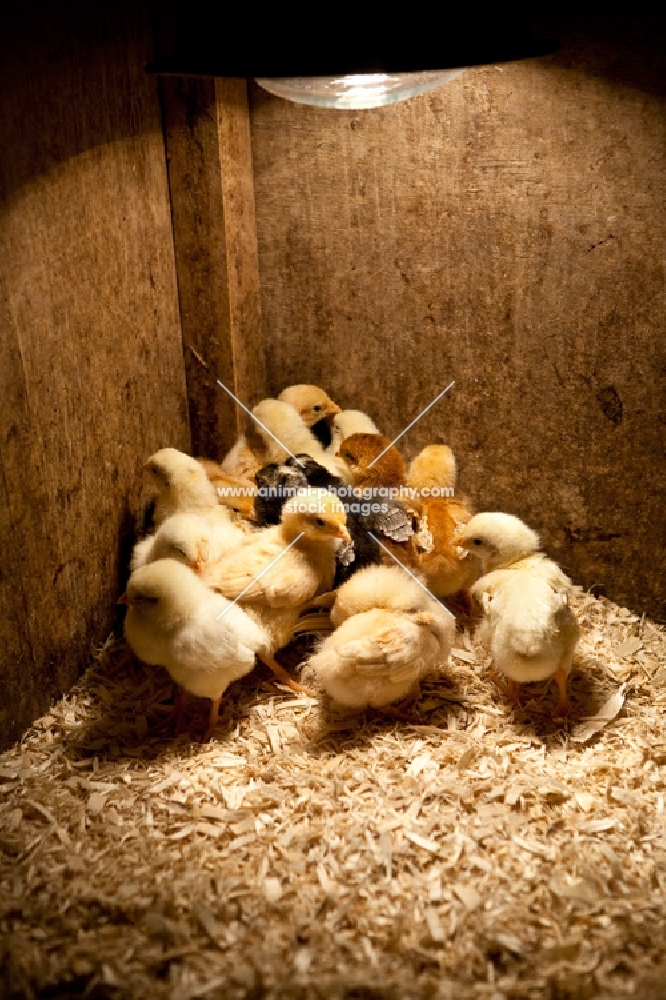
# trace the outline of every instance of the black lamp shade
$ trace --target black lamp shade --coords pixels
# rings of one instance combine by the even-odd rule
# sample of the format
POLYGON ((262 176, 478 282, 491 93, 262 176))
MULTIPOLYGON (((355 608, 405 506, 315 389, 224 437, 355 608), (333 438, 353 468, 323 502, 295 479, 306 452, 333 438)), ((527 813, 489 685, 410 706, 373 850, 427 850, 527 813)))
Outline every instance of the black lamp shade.
POLYGON ((223 5, 216 7, 193 4, 183 16, 173 52, 155 59, 147 68, 150 73, 239 77, 294 77, 327 76, 367 73, 403 73, 438 70, 509 61, 549 54, 558 48, 557 42, 531 37, 524 9, 497 4, 491 11, 463 0, 460 5, 440 5, 435 9, 419 5, 402 9, 399 16, 390 13, 388 5, 377 6, 374 18, 359 19, 352 6, 314 5, 299 15, 272 7, 267 14, 256 8, 246 12, 223 5))

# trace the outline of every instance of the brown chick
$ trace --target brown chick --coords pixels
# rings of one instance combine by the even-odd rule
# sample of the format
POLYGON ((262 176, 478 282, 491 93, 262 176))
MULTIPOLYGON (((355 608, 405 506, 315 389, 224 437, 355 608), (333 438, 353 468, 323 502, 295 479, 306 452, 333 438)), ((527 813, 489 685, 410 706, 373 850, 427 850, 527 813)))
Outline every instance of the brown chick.
POLYGON ((391 442, 381 435, 355 434, 343 441, 338 454, 347 467, 352 484, 367 488, 401 488, 400 499, 413 519, 414 533, 406 542, 385 541, 384 546, 392 556, 422 575, 427 586, 436 597, 448 597, 461 591, 464 610, 469 614, 472 606, 468 589, 480 574, 480 568, 472 556, 453 541, 454 535, 473 515, 457 498, 440 495, 446 489, 431 483, 455 477, 455 458, 447 446, 425 449, 410 468, 410 482, 407 487, 405 464, 399 451, 393 446, 381 454, 391 442))
POLYGON ((305 384, 297 384, 285 388, 278 397, 279 400, 287 403, 294 407, 301 417, 306 427, 310 428, 323 419, 332 421, 333 417, 340 412, 340 407, 330 399, 324 390, 315 385, 305 384))
POLYGON ((352 485, 364 488, 399 487, 405 484, 406 476, 404 461, 399 451, 391 445, 390 440, 381 434, 355 433, 344 440, 340 446, 337 456, 343 462, 347 472, 347 476, 352 485))
POLYGON ((468 590, 481 574, 481 564, 464 548, 460 547, 454 537, 472 517, 472 513, 461 499, 453 496, 456 476, 455 457, 447 445, 432 445, 424 449, 411 464, 408 479, 409 486, 418 491, 419 525, 413 539, 410 554, 413 567, 420 571, 429 589, 438 597, 443 598, 461 592, 462 603, 467 613, 471 613, 472 603, 468 590))

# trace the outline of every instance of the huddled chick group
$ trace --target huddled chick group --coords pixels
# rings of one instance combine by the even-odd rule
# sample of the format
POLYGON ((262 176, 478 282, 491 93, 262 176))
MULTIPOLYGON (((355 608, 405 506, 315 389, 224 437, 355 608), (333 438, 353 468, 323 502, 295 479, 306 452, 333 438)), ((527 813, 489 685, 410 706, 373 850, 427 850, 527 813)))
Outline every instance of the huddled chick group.
POLYGON ((503 513, 472 514, 468 503, 455 496, 456 462, 449 446, 429 445, 406 467, 401 454, 362 411, 341 409, 316 385, 294 385, 257 405, 243 432, 221 464, 164 447, 144 463, 155 490, 154 530, 134 546, 127 589, 118 602, 128 605, 124 635, 135 654, 146 663, 164 666, 183 690, 211 700, 207 739, 216 725, 222 694, 234 680, 250 672, 259 659, 295 691, 307 691, 277 661, 274 655, 300 633, 315 632, 321 637, 306 667, 316 686, 335 706, 382 709, 415 696, 420 678, 447 664, 455 636, 455 615, 441 602, 469 615, 476 607, 483 614, 478 635, 492 656, 497 682, 513 702, 520 702, 519 684, 553 677, 559 689, 558 715, 570 712, 566 686, 580 629, 569 605, 572 583, 541 550, 538 535, 517 518, 503 513))

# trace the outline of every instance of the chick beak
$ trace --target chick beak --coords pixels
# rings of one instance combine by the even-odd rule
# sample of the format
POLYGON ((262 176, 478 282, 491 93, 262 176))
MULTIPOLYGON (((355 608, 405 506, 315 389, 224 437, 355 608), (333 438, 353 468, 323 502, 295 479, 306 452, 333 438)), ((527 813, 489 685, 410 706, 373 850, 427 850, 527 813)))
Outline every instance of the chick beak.
POLYGON ((205 561, 201 553, 199 553, 192 568, 199 576, 203 570, 205 561))
POLYGON ((335 415, 341 412, 341 408, 336 404, 331 401, 327 406, 327 410, 325 416, 328 422, 331 424, 335 415))
POLYGON ((130 599, 128 598, 126 593, 124 593, 118 598, 117 603, 119 605, 130 605, 130 599))
POLYGON ((141 471, 144 472, 148 471, 149 467, 149 463, 148 462, 144 462, 141 466, 141 471))
POLYGON ((471 550, 473 544, 471 539, 458 537, 453 536, 453 541, 454 544, 467 550, 471 550))
POLYGON ((336 536, 342 539, 347 543, 351 543, 352 540, 348 530, 344 525, 339 525, 335 532, 336 536))

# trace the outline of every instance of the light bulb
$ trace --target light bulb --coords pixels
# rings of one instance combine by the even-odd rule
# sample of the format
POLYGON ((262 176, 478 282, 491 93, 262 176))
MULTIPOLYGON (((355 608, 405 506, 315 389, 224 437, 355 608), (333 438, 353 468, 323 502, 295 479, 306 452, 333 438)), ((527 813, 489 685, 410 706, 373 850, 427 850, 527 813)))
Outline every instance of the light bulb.
POLYGON ((373 73, 326 77, 257 78, 257 83, 273 95, 298 103, 323 107, 356 110, 379 107, 410 98, 440 86, 456 78, 463 72, 464 68, 408 73, 373 73))

